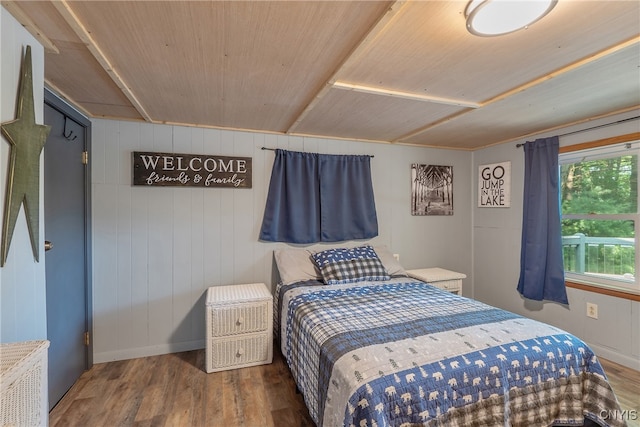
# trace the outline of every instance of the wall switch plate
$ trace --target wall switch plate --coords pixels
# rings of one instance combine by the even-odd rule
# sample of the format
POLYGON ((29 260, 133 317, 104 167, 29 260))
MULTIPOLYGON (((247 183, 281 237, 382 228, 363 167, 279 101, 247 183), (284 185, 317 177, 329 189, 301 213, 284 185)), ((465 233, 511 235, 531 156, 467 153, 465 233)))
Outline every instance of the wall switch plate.
POLYGON ((598 308, 597 304, 591 303, 587 303, 587 316, 594 319, 598 319, 598 308))
POLYGON ((400 255, 396 253, 397 254, 393 254, 393 256, 395 259, 395 260, 399 262, 400 256, 400 255))

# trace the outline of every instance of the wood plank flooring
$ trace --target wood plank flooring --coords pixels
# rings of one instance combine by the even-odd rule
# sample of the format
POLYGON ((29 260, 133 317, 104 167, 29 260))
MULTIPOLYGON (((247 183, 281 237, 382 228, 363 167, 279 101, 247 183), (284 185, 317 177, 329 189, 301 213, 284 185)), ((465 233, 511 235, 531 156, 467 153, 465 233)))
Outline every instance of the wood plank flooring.
POLYGON ((640 427, 640 372, 602 358, 599 358, 609 381, 619 401, 622 410, 632 411, 631 416, 625 416, 625 420, 627 421, 628 427, 640 427))
MULTIPOLYGON (((98 364, 85 373, 50 413, 50 427, 148 426, 267 427, 314 427, 300 394, 295 393, 295 384, 276 344, 273 364, 208 374, 204 370, 204 350, 98 364)), ((628 420, 629 427, 640 427, 640 372, 601 359, 604 368, 623 408, 636 411, 636 420, 628 420)))
POLYGON ((112 427, 117 426, 184 426, 231 427, 235 426, 262 427, 314 427, 301 395, 296 393, 293 380, 280 352, 276 347, 272 364, 207 374, 204 370, 206 353, 202 350, 99 364, 83 374, 77 382, 50 413, 50 426, 112 427))

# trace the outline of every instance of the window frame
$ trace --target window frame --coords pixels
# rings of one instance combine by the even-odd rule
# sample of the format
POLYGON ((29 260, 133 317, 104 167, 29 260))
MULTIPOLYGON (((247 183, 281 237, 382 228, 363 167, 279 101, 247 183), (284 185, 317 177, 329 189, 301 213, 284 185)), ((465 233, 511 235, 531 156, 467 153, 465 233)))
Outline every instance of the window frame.
MULTIPOLYGON (((567 287, 579 289, 636 301, 640 301, 640 272, 636 272, 636 283, 634 288, 607 283, 598 283, 597 281, 580 279, 574 276, 565 274, 565 283, 567 287)), ((636 132, 608 138, 560 147, 559 152, 560 157, 564 154, 581 151, 609 146, 616 144, 635 142, 640 141, 640 132, 636 132)), ((640 205, 639 210, 634 216, 636 230, 640 229, 640 205)), ((640 250, 636 250, 636 266, 640 268, 640 250)), ((598 219, 606 219, 604 215, 599 215, 598 219)), ((636 237, 639 238, 640 234, 636 233, 636 237)))

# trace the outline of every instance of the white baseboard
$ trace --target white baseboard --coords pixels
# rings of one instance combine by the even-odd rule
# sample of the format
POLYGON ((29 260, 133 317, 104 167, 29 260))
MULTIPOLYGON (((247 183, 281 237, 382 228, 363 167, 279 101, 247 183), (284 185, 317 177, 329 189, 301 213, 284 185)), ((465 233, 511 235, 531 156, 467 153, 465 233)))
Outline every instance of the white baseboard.
POLYGON ((121 350, 104 352, 94 353, 94 363, 100 363, 144 357, 166 354, 188 351, 205 348, 205 339, 179 343, 170 343, 144 347, 133 348, 121 350))
POLYGON ((586 344, 595 352, 597 356, 614 362, 635 370, 640 371, 640 359, 634 358, 617 352, 609 348, 589 343, 586 344))

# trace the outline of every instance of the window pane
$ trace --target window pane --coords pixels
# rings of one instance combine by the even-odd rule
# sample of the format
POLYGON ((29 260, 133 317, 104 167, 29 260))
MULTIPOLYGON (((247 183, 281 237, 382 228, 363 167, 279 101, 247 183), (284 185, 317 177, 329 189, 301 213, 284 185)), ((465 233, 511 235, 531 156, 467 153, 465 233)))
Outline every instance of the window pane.
POLYGON ((635 271, 635 242, 634 221, 628 220, 603 220, 563 219, 562 223, 563 233, 563 254, 565 271, 579 274, 603 276, 613 280, 634 281, 635 271))
POLYGON ((625 155, 617 157, 564 164, 561 167, 561 201, 563 214, 610 214, 637 213, 637 155, 625 155))

